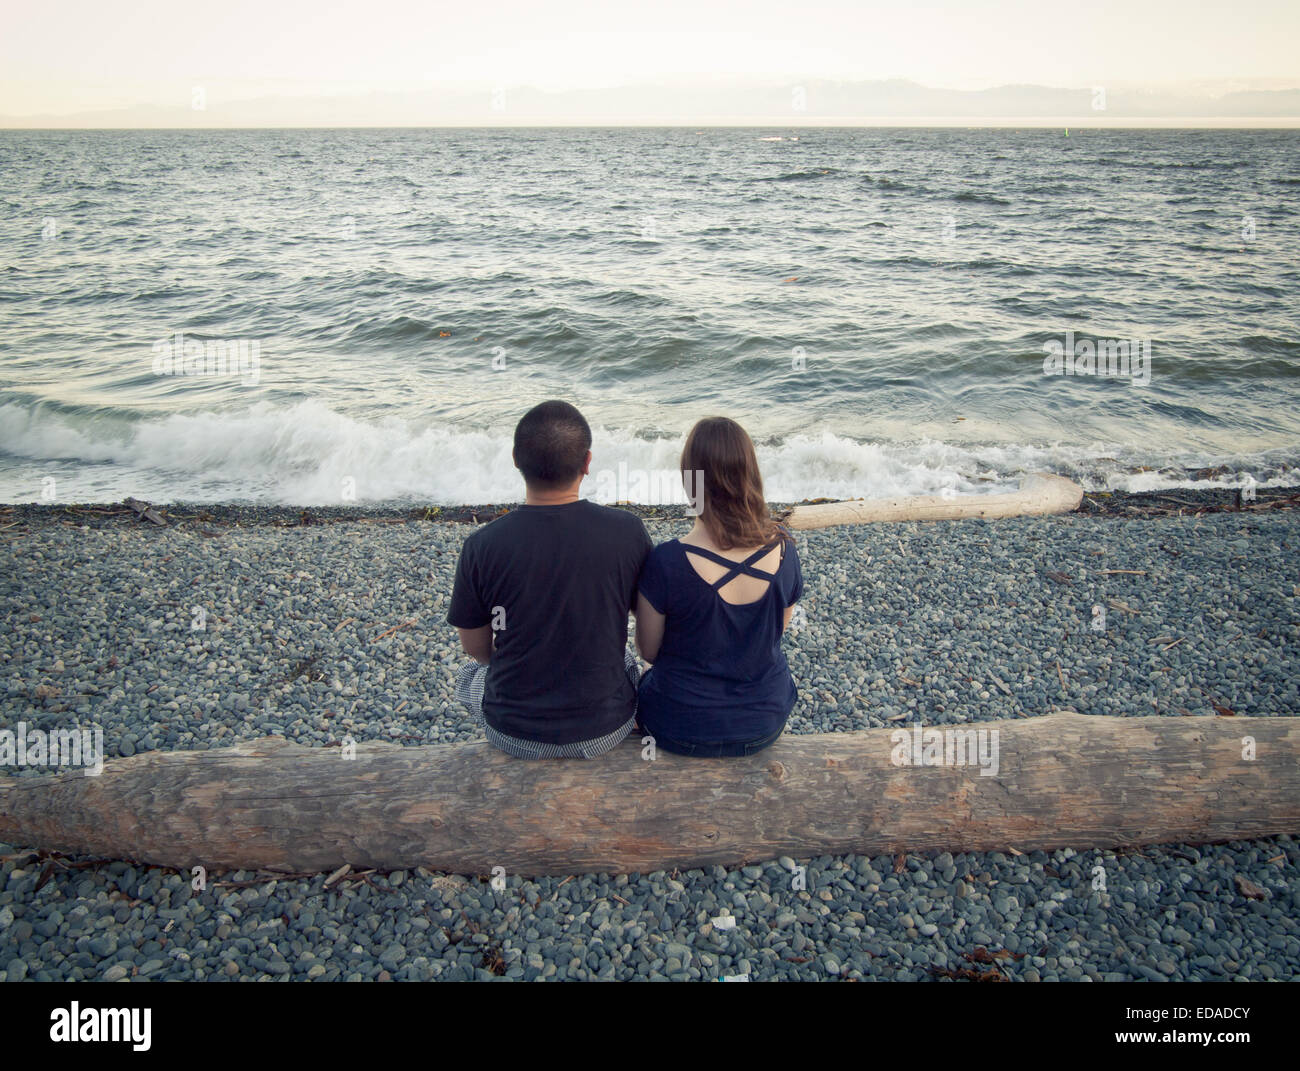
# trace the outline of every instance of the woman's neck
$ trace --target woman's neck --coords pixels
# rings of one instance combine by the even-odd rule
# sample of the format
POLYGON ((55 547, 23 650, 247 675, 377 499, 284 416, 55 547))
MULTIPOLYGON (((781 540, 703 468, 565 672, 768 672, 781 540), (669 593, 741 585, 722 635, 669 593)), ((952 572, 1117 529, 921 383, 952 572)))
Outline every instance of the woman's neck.
POLYGON ((721 549, 709 526, 704 520, 702 516, 697 516, 693 526, 687 536, 687 541, 695 544, 704 546, 709 549, 717 550, 721 549))
POLYGON ((693 527, 685 537, 684 541, 716 552, 725 554, 740 551, 742 555, 766 544, 755 544, 751 547, 733 547, 724 549, 713 530, 703 516, 699 515, 695 519, 693 527))

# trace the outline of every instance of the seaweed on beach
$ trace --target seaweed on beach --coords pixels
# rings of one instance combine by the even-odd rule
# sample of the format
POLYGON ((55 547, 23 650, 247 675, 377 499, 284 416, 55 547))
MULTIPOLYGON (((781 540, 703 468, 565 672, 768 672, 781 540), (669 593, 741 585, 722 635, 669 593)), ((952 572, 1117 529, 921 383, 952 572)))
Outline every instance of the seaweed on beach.
MULTIPOLYGON (((154 506, 131 498, 124 502, 59 505, 35 503, 0 506, 0 538, 20 538, 32 529, 59 525, 96 529, 125 526, 150 528, 181 527, 213 539, 237 528, 275 527, 292 528, 352 523, 381 525, 438 524, 482 525, 518 508, 519 503, 466 505, 368 506, 301 507, 223 504, 154 506)), ((1300 508, 1300 487, 1257 489, 1252 500, 1244 500, 1240 489, 1219 487, 1141 492, 1086 492, 1077 512, 1093 516, 1124 518, 1191 516, 1225 512, 1259 513, 1300 508)), ((648 505, 620 502, 612 504, 649 521, 690 519, 688 505, 648 505)), ((775 519, 784 519, 795 505, 823 504, 837 500, 816 497, 796 503, 770 503, 775 519)))
POLYGON ((1107 517, 1178 516, 1201 516, 1206 514, 1228 512, 1259 512, 1300 508, 1300 488, 1264 488, 1256 491, 1253 500, 1245 500, 1239 488, 1184 489, 1136 493, 1120 492, 1086 492, 1077 512, 1107 517))

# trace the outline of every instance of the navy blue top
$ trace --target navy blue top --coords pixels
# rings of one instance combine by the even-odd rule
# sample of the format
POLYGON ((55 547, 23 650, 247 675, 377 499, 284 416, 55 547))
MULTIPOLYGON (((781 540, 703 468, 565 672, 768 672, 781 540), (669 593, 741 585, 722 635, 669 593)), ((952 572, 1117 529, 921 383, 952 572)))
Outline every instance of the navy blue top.
POLYGON ((640 684, 638 718, 647 732, 690 743, 753 742, 771 735, 782 729, 798 695, 781 644, 784 611, 801 597, 803 584, 798 558, 792 542, 785 542, 780 567, 773 575, 753 567, 777 545, 771 542, 741 563, 673 539, 654 548, 641 570, 637 587, 654 609, 665 616, 664 634, 657 659, 640 684), (737 606, 724 601, 718 590, 740 573, 770 581, 759 600, 737 606), (713 584, 703 579, 688 560, 688 552, 724 565, 729 571, 713 584))

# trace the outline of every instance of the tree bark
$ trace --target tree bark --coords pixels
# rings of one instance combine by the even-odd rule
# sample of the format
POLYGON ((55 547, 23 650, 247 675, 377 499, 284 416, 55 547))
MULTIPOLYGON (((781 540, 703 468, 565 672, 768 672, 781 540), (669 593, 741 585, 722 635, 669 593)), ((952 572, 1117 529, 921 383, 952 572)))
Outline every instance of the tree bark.
POLYGON ((336 747, 307 748, 273 737, 219 750, 154 753, 106 762, 100 777, 69 773, 0 778, 0 839, 11 844, 182 868, 249 869, 297 873, 327 871, 343 866, 486 874, 498 865, 517 875, 641 872, 823 854, 1090 848, 1254 838, 1300 830, 1300 717, 1124 718, 1059 714, 954 727, 997 731, 997 774, 985 777, 976 765, 897 765, 895 729, 785 737, 764 753, 741 759, 687 759, 660 751, 651 762, 635 737, 598 760, 525 761, 511 758, 481 743, 411 747, 363 743, 349 760, 336 747), (1256 757, 1243 758, 1244 737, 1255 739, 1256 757))
POLYGON ((1079 507, 1083 493, 1077 484, 1061 476, 1042 474, 1033 474, 1023 478, 1016 492, 988 495, 910 496, 794 506, 783 522, 793 529, 813 529, 843 524, 886 521, 942 520, 1055 514, 1069 512, 1079 507))

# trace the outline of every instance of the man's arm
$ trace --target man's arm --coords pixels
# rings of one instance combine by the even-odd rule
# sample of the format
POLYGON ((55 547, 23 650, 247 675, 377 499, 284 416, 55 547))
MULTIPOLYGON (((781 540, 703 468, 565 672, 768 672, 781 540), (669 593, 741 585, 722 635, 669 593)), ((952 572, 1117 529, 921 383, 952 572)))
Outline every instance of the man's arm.
POLYGON ((473 629, 457 628, 462 648, 467 655, 480 663, 485 664, 490 662, 493 649, 493 637, 490 624, 473 629))
POLYGON ((449 623, 457 628, 462 648, 467 656, 483 664, 489 664, 493 649, 493 638, 490 616, 476 582, 477 571, 474 567, 474 536, 470 536, 462 547, 456 570, 447 618, 449 623), (473 621, 481 621, 485 624, 474 626, 473 621))

